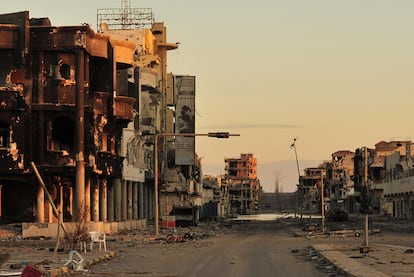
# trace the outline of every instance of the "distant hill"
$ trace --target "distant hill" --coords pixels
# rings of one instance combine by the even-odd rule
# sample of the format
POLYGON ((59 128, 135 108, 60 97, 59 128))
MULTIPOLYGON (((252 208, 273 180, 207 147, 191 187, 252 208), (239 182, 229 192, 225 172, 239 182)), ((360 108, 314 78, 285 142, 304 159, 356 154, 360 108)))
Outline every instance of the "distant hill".
MULTIPOLYGON (((296 160, 285 160, 283 161, 276 161, 268 163, 259 163, 257 170, 260 181, 262 187, 265 192, 275 192, 276 183, 279 182, 279 192, 292 192, 296 190, 296 186, 298 183, 298 172, 297 167, 296 160)), ((203 164, 203 174, 218 175, 224 174, 224 163, 222 164, 203 164)), ((300 174, 303 175, 303 169, 311 167, 316 167, 323 162, 319 160, 300 160, 299 162, 300 174)))

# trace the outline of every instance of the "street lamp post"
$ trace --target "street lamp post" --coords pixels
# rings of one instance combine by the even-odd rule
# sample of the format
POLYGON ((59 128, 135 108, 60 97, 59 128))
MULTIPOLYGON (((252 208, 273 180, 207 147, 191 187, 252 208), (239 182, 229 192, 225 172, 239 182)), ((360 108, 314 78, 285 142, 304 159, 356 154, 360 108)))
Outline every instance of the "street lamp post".
POLYGON ((303 201, 302 190, 302 186, 300 180, 300 172, 298 158, 296 148, 296 142, 297 138, 294 138, 294 140, 292 144, 291 143, 290 148, 293 148, 295 153, 296 163, 297 167, 299 187, 300 205, 300 217, 302 220, 302 215, 303 201))
POLYGON ((231 134, 227 132, 210 132, 205 134, 189 133, 159 133, 155 134, 154 157, 154 161, 155 165, 154 170, 155 171, 154 176, 155 203, 155 236, 159 236, 159 207, 158 182, 159 169, 158 166, 158 141, 159 137, 175 136, 188 137, 205 136, 209 137, 222 138, 228 138, 231 136, 240 136, 240 134, 231 134))

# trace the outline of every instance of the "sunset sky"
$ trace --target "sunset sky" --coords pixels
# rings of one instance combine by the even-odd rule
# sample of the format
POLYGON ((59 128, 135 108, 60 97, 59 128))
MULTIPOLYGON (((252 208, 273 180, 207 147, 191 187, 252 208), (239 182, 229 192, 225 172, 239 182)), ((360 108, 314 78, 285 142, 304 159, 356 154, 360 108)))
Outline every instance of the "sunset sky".
MULTIPOLYGON (((238 157, 242 153, 253 153, 260 163, 295 159, 294 151, 289 147, 295 137, 299 160, 321 160, 331 159, 331 154, 338 150, 353 150, 362 146, 372 147, 381 140, 411 140, 413 131, 410 114, 414 101, 414 1, 410 0, 320 0, 192 1, 188 0, 166 1, 143 1, 131 0, 131 8, 152 8, 157 21, 166 23, 168 42, 180 42, 179 49, 169 53, 168 70, 176 74, 196 75, 196 132, 201 133, 212 131, 227 131, 241 135, 225 140, 202 137, 197 138, 197 151, 207 164, 224 164, 224 157, 238 157)), ((1 13, 29 10, 31 17, 49 17, 53 25, 77 25, 88 22, 96 31, 96 13, 98 8, 121 8, 121 1, 97 0, 79 1, 22 0, 10 1, 0 8, 1 13)))

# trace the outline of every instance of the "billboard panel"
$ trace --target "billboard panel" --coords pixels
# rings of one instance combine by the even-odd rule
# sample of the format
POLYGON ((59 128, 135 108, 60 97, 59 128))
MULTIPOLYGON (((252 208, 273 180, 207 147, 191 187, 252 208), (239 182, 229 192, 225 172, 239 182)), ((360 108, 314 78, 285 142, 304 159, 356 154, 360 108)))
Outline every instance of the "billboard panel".
MULTIPOLYGON (((174 84, 175 84, 176 107, 175 122, 175 133, 183 133, 194 134, 195 130, 195 76, 175 76, 174 84)), ((195 137, 186 137, 176 136, 176 148, 175 161, 176 165, 194 165, 195 161, 195 137)))

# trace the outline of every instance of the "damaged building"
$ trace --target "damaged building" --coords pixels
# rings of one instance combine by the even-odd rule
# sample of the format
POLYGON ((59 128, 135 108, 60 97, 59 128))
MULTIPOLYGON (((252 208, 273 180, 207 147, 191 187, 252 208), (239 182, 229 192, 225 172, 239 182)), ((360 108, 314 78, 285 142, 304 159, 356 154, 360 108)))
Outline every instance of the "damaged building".
MULTIPOLYGON (((126 156, 123 152, 125 147, 123 130, 134 123, 139 104, 139 75, 134 64, 136 43, 114 39, 105 34, 95 32, 89 25, 54 27, 47 18, 30 20, 28 11, 11 14, 0 15, 1 28, 8 28, 9 36, 2 36, 2 56, 9 61, 1 64, 1 90, 2 108, 0 118, 3 141, 0 178, 2 186, 1 206, 2 210, 1 219, 8 221, 56 222, 56 215, 52 213, 49 200, 33 174, 33 166, 39 170, 55 205, 63 216, 64 221, 77 221, 83 214, 91 221, 119 221, 126 219, 124 203, 131 199, 131 204, 130 219, 151 218, 151 205, 142 200, 140 210, 145 213, 138 214, 138 193, 150 195, 151 187, 145 184, 144 178, 127 181, 123 166, 126 156), (134 195, 127 195, 126 191, 136 191, 134 195)), ((143 164, 142 173, 147 168, 143 164)))
POLYGON ((127 220, 154 220, 154 134, 174 128, 174 110, 168 112, 165 97, 167 88, 166 51, 177 48, 177 44, 166 43, 166 29, 163 23, 149 22, 150 28, 111 32, 111 24, 103 24, 97 33, 89 25, 54 27, 47 18, 31 19, 28 11, 0 15, 0 28, 2 33, 0 44, 3 62, 0 68, 0 147, 1 157, 0 176, 1 188, 0 217, 3 222, 28 222, 51 223, 57 221, 57 215, 52 212, 51 204, 34 173, 34 169, 38 170, 55 205, 66 221, 75 221, 85 215, 88 221, 101 222, 119 222, 127 220))
MULTIPOLYGON (((325 163, 317 168, 308 168, 304 170, 304 175, 300 177, 301 182, 305 188, 314 188, 319 195, 321 191, 320 185, 323 180, 325 208, 326 212, 344 211, 349 214, 356 213, 372 213, 384 215, 390 215, 396 218, 414 220, 414 183, 413 154, 414 146, 411 141, 380 141, 372 148, 365 147, 357 148, 354 152, 346 150, 341 150, 332 154, 332 160, 325 163), (319 172, 326 171, 326 175, 322 180, 319 172)), ((305 210, 312 211, 311 202, 307 204, 307 199, 319 200, 311 189, 304 191, 303 197, 305 210)))
MULTIPOLYGON (((155 22, 151 9, 123 9, 98 9, 97 32, 86 24, 78 26, 53 26, 48 18, 30 18, 28 11, 0 15, 0 54, 3 61, 0 69, 0 222, 41 223, 45 226, 56 226, 60 215, 64 222, 75 222, 84 219, 96 228, 111 233, 123 228, 139 227, 160 217, 173 215, 180 209, 192 209, 196 221, 202 216, 217 216, 217 206, 214 202, 217 187, 203 186, 201 159, 195 154, 195 76, 167 73, 167 51, 178 49, 178 43, 167 43, 167 29, 164 23, 155 22), (125 18, 129 24, 120 24, 119 18, 125 18), (155 179, 160 185, 155 192, 155 179)), ((35 235, 43 235, 40 229, 35 235)))
POLYGON ((317 167, 313 168, 304 168, 304 175, 300 177, 299 181, 301 189, 298 198, 298 204, 302 214, 303 210, 307 213, 316 213, 322 209, 320 205, 322 196, 321 191, 324 187, 325 177, 326 173, 325 164, 322 164, 317 167))
POLYGON ((260 187, 260 182, 257 176, 257 159, 251 154, 241 154, 239 158, 225 158, 225 173, 221 188, 224 192, 224 195, 228 195, 228 215, 240 214, 252 214, 257 213, 260 187))
POLYGON ((357 181, 361 189, 364 184, 364 176, 368 176, 367 181, 368 193, 366 201, 368 202, 369 212, 386 215, 390 215, 396 218, 414 220, 414 198, 413 194, 414 188, 414 173, 412 165, 414 144, 410 141, 392 141, 388 142, 382 141, 375 145, 375 149, 369 149, 365 152, 363 147, 358 150, 356 158, 361 164, 360 168, 364 168, 366 170, 359 170, 357 181))

